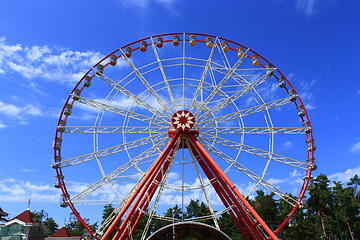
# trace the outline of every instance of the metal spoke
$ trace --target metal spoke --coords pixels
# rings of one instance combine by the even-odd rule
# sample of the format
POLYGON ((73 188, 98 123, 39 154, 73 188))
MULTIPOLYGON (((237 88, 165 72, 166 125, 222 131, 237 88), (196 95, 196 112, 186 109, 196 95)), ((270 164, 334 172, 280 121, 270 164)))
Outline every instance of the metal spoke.
POLYGON ((306 134, 305 131, 309 129, 308 128, 300 127, 199 127, 199 129, 202 133, 211 134, 306 134))
MULTIPOLYGON (((204 69, 201 77, 197 88, 192 102, 190 107, 189 111, 192 112, 196 100, 200 91, 201 91, 201 103, 203 100, 202 92, 204 80, 208 70, 209 69, 211 65, 211 61, 213 57, 214 52, 217 45, 218 44, 214 44, 212 47, 210 54, 206 63, 206 65, 204 69)), ((216 38, 215 42, 217 40, 216 38)))
MULTIPOLYGON (((217 219, 215 215, 215 212, 213 208, 209 197, 207 192, 205 182, 204 182, 200 173, 199 168, 197 164, 197 161, 192 151, 191 152, 191 148, 189 148, 190 153, 192 158, 193 164, 196 170, 197 174, 198 177, 201 185, 202 190, 206 199, 208 206, 209 209, 211 213, 211 216, 215 224, 215 227, 220 230, 217 219)), ((189 140, 187 138, 187 145, 190 146, 189 140)))
POLYGON ((165 125, 169 125, 169 121, 159 119, 151 117, 136 113, 132 111, 126 110, 116 107, 107 104, 81 97, 77 97, 80 99, 77 102, 90 106, 95 107, 100 109, 118 114, 123 116, 141 121, 149 124, 153 124, 162 127, 165 125))
POLYGON ((150 136, 133 141, 122 144, 112 147, 87 154, 77 157, 57 162, 56 164, 61 168, 72 166, 76 164, 77 164, 89 161, 95 159, 113 154, 129 149, 134 148, 155 142, 160 141, 164 138, 165 133, 161 133, 156 135, 150 136))
POLYGON ((205 120, 198 120, 197 125, 207 126, 210 125, 217 124, 235 119, 259 112, 260 112, 273 108, 281 106, 287 104, 291 103, 290 98, 292 97, 288 97, 286 98, 267 103, 249 108, 241 110, 214 118, 205 118, 205 120))
POLYGON ((228 97, 224 96, 225 97, 220 104, 217 105, 208 110, 198 117, 200 119, 205 118, 203 117, 208 117, 211 113, 215 113, 219 111, 241 97, 247 93, 252 89, 253 89, 261 84, 270 78, 272 76, 264 75, 252 83, 248 85, 242 89, 231 96, 228 97))
MULTIPOLYGON (((80 201, 90 194, 92 193, 106 184, 111 182, 114 179, 118 177, 129 169, 135 165, 139 165, 142 164, 145 159, 148 159, 154 157, 158 155, 159 148, 165 146, 167 142, 164 140, 148 149, 124 164, 109 174, 93 184, 76 195, 71 199, 75 203, 80 201)), ((118 196, 122 199, 123 199, 120 195, 118 196)), ((141 176, 145 174, 143 173, 142 172, 141 176)))
POLYGON ((200 137, 200 139, 207 143, 210 142, 214 141, 218 144, 228 147, 232 148, 258 156, 268 159, 269 159, 282 163, 295 167, 305 170, 309 169, 308 168, 308 164, 306 162, 302 162, 298 160, 296 160, 270 152, 259 149, 239 143, 222 138, 213 135, 203 134, 207 137, 200 137))
MULTIPOLYGON (((160 97, 148 82, 145 78, 135 66, 129 58, 123 53, 123 58, 128 64, 130 66, 137 76, 141 81, 154 98, 155 98, 161 107, 167 112, 169 116, 172 116, 172 113, 160 97)), ((167 78, 165 76, 164 80, 167 78)), ((122 51, 122 49, 119 50, 122 51)), ((135 97, 137 97, 136 94, 135 97)), ((153 45, 155 48, 154 44, 153 45)), ((162 75, 164 76, 166 75, 162 75)))
POLYGON ((66 126, 62 127, 58 127, 58 129, 60 128, 64 129, 63 133, 119 133, 126 134, 139 133, 137 134, 144 133, 153 134, 166 133, 168 128, 166 127, 113 127, 107 126, 109 127, 101 126, 91 126, 93 127, 87 126, 88 127, 82 126, 66 126))
POLYGON ((200 114, 200 111, 204 111, 203 110, 212 99, 215 95, 217 95, 219 91, 222 87, 232 75, 242 62, 243 62, 244 58, 243 56, 242 58, 238 59, 238 60, 234 65, 227 73, 224 77, 210 94, 203 102, 202 101, 199 107, 194 114, 195 118, 196 117, 200 114))
POLYGON ((261 177, 257 175, 242 165, 228 156, 224 153, 205 141, 202 141, 205 139, 201 139, 203 144, 204 148, 210 152, 214 153, 217 156, 222 159, 229 164, 233 165, 233 167, 241 172, 256 182, 257 182, 267 189, 275 194, 292 205, 295 206, 296 200, 292 198, 287 194, 283 192, 261 177))
MULTIPOLYGON (((177 112, 177 106, 176 106, 174 98, 171 90, 164 70, 160 59, 158 53, 156 49, 155 44, 152 37, 151 38, 153 51, 154 51, 158 64, 164 80, 170 98, 173 106, 174 107, 174 111, 177 112)), ((172 115, 171 112, 170 113, 170 115, 172 115)), ((167 110, 171 111, 169 109, 167 110)))
POLYGON ((141 106, 146 109, 153 114, 156 115, 164 121, 168 121, 170 120, 169 116, 164 115, 163 113, 154 108, 149 104, 141 99, 135 94, 134 94, 128 90, 111 79, 107 77, 103 74, 99 74, 101 75, 97 75, 98 77, 108 84, 116 89, 120 92, 127 97, 131 99, 135 102, 141 106))

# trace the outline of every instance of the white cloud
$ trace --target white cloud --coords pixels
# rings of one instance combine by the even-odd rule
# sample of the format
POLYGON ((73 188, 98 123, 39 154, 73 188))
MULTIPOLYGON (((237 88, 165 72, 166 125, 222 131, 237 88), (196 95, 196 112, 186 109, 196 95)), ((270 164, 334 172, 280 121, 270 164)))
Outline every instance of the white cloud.
POLYGON ((342 181, 340 182, 345 183, 349 181, 349 179, 353 177, 357 174, 359 175, 360 171, 360 167, 356 167, 358 168, 349 169, 344 172, 341 172, 333 174, 328 177, 331 181, 342 181))
MULTIPOLYGON (((0 74, 4 74, 7 72, 14 72, 19 74, 28 79, 41 78, 52 81, 64 82, 69 81, 73 82, 80 80, 83 75, 87 71, 100 60, 105 56, 98 52, 90 51, 82 52, 56 47, 42 46, 22 47, 21 44, 11 45, 7 45, 5 41, 5 37, 0 37, 0 74)), ((126 65, 121 63, 120 67, 126 65)))
POLYGON ((121 2, 123 3, 125 7, 132 7, 134 6, 142 9, 143 10, 147 10, 149 9, 151 4, 157 4, 156 8, 157 7, 161 6, 167 9, 168 11, 168 13, 170 13, 173 15, 180 15, 178 11, 176 11, 176 2, 177 4, 178 0, 157 0, 153 1, 149 0, 125 0, 121 2))
POLYGON ((36 172, 36 170, 32 169, 21 169, 22 172, 36 172))
POLYGON ((290 172, 290 176, 293 177, 299 177, 302 175, 296 171, 298 170, 296 169, 295 168, 293 172, 290 172))
POLYGON ((0 120, 0 130, 2 128, 6 128, 7 126, 8 125, 4 125, 0 120))
MULTIPOLYGON (((54 188, 48 184, 36 183, 31 183, 28 181, 25 182, 20 180, 12 179, 6 179, 0 180, 0 197, 1 201, 8 201, 27 202, 30 197, 33 202, 59 202, 60 190, 55 188, 54 188)), ((25 172, 33 170, 26 169, 22 169, 22 171, 25 170, 25 172)))
POLYGON ((303 13, 309 17, 313 16, 313 15, 315 11, 314 7, 315 3, 315 0, 297 0, 296 6, 298 11, 301 11, 299 12, 303 13))
POLYGON ((7 104, 2 102, 0 102, 0 113, 2 113, 9 116, 15 116, 20 115, 18 114, 22 111, 21 110, 20 108, 16 106, 11 104, 7 104))
POLYGON ((43 116, 43 114, 39 107, 35 106, 31 104, 28 104, 22 107, 16 106, 12 104, 10 104, 4 103, 0 101, 0 113, 1 113, 10 117, 16 118, 19 119, 23 119, 24 115, 43 116))
POLYGON ((286 142, 281 145, 282 150, 283 149, 289 149, 293 147, 293 143, 289 141, 286 142))
POLYGON ((354 144, 353 145, 350 150, 351 152, 355 152, 360 150, 360 142, 354 144))
POLYGON ((282 183, 288 181, 285 179, 279 179, 271 178, 266 181, 273 185, 276 184, 282 183))

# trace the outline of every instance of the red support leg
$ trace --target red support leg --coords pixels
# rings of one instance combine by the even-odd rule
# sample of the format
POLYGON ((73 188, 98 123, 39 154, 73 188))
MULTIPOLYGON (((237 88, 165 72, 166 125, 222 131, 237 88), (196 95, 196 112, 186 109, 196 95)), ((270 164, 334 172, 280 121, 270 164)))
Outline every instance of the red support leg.
MULTIPOLYGON (((266 224, 246 200, 236 188, 236 186, 229 180, 225 174, 221 169, 215 162, 202 146, 196 138, 192 133, 189 133, 188 135, 191 141, 194 145, 196 149, 197 149, 204 160, 208 165, 214 174, 219 176, 220 177, 221 177, 234 193, 240 200, 249 211, 251 214, 262 227, 265 231, 270 237, 269 239, 278 240, 278 239, 268 226, 266 224)), ((254 231, 258 230, 255 226, 254 231)), ((245 213, 244 218, 248 215, 245 213)), ((250 220, 252 223, 251 219, 250 220)))
MULTIPOLYGON (((147 196, 144 197, 142 201, 138 207, 144 211, 146 210, 150 202, 156 191, 158 186, 158 184, 154 183, 156 182, 160 183, 170 164, 172 158, 174 157, 175 153, 173 150, 172 153, 171 152, 167 161, 165 161, 164 165, 160 171, 158 173, 155 179, 155 182, 154 181, 149 189, 147 196)), ((128 229, 134 222, 136 220, 135 224, 132 227, 128 236, 132 235, 136 229, 144 213, 137 209, 132 218, 131 219, 129 226, 127 227, 123 233, 124 234, 128 232, 128 229)), ((122 238, 123 236, 119 237, 122 238)))
MULTIPOLYGON (((127 214, 127 220, 124 220, 123 224, 122 224, 121 228, 118 228, 117 225, 118 224, 125 213, 129 208, 141 190, 148 181, 150 178, 154 176, 154 171, 158 170, 168 155, 170 151, 174 146, 176 142, 180 135, 178 131, 175 136, 174 136, 155 162, 154 163, 147 174, 139 185, 135 190, 134 192, 113 222, 105 233, 101 239, 104 240, 108 239, 113 230, 117 231, 114 238, 112 239, 116 240, 120 235, 126 224, 126 221, 128 221, 131 214, 127 214)), ((136 207, 136 203, 134 206, 136 207)))
MULTIPOLYGON (((150 173, 149 171, 148 175, 150 175, 150 177, 145 185, 142 186, 142 189, 140 193, 132 207, 130 209, 128 213, 123 222, 119 228, 119 230, 115 236, 114 239, 118 239, 119 238, 121 240, 123 239, 126 233, 124 232, 125 227, 129 226, 129 221, 134 212, 139 204, 141 200, 147 191, 154 179, 156 174, 159 170, 165 161, 167 159, 165 158, 161 161, 160 161, 157 167, 150 173)), ((172 150, 174 151, 173 147, 172 150)), ((164 156, 167 157, 167 155, 164 156)))
MULTIPOLYGON (((201 157, 194 147, 195 146, 190 146, 192 152, 209 180, 220 198, 225 206, 227 208, 235 205, 229 198, 220 185, 218 181, 211 172, 210 170, 201 157), (216 179, 215 181, 211 179, 216 179)), ((250 227, 239 212, 235 209, 229 211, 230 214, 238 228, 241 232, 242 234, 245 238, 246 240, 250 239, 247 236, 246 232, 247 232, 254 238, 256 237, 254 233, 252 231, 250 227), (239 219, 247 231, 245 232, 240 224, 239 219), (234 210, 235 210, 239 220, 236 217, 233 211, 234 210)))

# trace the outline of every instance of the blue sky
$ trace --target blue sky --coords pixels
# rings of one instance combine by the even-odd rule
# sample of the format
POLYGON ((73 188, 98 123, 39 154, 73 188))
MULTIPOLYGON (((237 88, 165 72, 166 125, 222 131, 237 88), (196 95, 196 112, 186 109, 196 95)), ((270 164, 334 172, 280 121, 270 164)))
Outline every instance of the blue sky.
MULTIPOLYGON (((120 47, 137 40, 157 34, 176 32, 191 32, 209 34, 229 39, 249 47, 269 60, 286 76, 300 95, 309 115, 317 148, 315 156, 318 167, 314 175, 324 173, 332 180, 346 182, 350 177, 360 173, 360 139, 359 116, 360 84, 358 80, 357 67, 360 63, 358 56, 360 52, 360 1, 316 0, 234 1, 179 1, 173 0, 93 1, 13 1, 0 0, 0 132, 0 208, 14 216, 27 209, 28 198, 32 199, 31 210, 45 209, 61 226, 69 214, 69 209, 59 208, 60 191, 52 187, 55 173, 51 166, 53 155, 52 145, 58 120, 65 101, 76 84, 87 71, 102 58, 120 47)), ((90 215, 90 221, 100 221, 101 208, 99 213, 90 215)), ((291 140, 283 142, 284 146, 293 147, 291 140)), ((92 169, 80 169, 86 173, 92 169)))

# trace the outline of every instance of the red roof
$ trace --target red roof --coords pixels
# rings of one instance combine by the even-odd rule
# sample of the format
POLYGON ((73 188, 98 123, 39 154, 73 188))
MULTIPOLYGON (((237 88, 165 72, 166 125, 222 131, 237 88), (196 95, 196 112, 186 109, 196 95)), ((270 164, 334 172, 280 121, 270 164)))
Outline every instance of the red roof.
POLYGON ((70 233, 64 225, 63 227, 56 232, 49 237, 71 237, 71 234, 70 233))
POLYGON ((29 211, 31 210, 27 210, 17 216, 13 219, 11 220, 17 219, 25 223, 35 223, 34 219, 34 215, 29 211))

